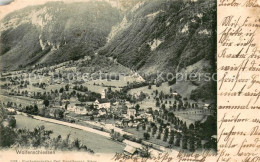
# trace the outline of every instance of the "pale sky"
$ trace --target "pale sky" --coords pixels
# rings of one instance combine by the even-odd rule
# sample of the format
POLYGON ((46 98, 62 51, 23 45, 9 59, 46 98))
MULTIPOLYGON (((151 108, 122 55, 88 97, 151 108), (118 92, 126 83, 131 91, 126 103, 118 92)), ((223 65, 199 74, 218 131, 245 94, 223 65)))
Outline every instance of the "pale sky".
MULTIPOLYGON (((90 0, 13 0, 15 1, 7 5, 1 5, 0 3, 0 19, 1 19, 9 13, 19 9, 21 9, 28 6, 37 5, 43 4, 50 1, 58 1, 69 2, 67 3, 72 2, 85 2, 90 0)), ((9 1, 7 0, 0 0, 0 1, 4 2, 2 1, 9 1)), ((98 1, 100 0, 96 0, 98 1)))

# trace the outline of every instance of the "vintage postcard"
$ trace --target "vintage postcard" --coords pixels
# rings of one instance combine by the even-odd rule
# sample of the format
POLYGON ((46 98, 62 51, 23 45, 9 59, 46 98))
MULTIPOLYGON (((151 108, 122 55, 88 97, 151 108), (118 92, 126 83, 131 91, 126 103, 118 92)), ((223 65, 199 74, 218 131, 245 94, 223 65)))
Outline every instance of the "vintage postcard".
POLYGON ((144 162, 148 161, 165 162, 191 161, 212 162, 234 162, 238 161, 249 162, 260 162, 260 72, 260 3, 256 0, 0 0, 0 162, 117 162, 144 162))

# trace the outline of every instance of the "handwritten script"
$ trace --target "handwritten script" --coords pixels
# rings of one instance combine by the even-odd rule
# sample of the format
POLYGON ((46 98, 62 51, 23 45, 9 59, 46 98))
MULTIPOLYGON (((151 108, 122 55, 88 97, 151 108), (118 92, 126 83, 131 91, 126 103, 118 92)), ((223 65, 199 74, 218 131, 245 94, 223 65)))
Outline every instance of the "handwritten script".
POLYGON ((218 36, 217 41, 218 50, 217 54, 218 62, 218 154, 217 161, 234 161, 255 162, 260 161, 260 60, 260 13, 260 6, 257 0, 218 0, 218 36))

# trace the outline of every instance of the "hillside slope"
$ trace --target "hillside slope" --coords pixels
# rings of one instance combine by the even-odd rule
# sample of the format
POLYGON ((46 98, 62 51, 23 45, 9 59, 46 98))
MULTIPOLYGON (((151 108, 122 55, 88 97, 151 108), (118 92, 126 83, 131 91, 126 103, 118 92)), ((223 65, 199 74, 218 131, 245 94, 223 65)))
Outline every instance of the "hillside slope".
MULTIPOLYGON (((91 56, 96 57, 95 52, 99 57, 92 59, 91 63, 83 64, 80 68, 81 71, 87 72, 91 69, 103 69, 107 71, 105 64, 113 67, 113 71, 119 71, 119 67, 127 67, 125 71, 129 71, 128 67, 134 72, 136 71, 149 81, 156 79, 158 73, 163 73, 162 77, 166 77, 168 73, 175 74, 180 72, 186 75, 193 73, 207 74, 213 74, 216 70, 216 0, 199 0, 196 2, 190 2, 186 0, 120 0, 116 2, 117 7, 105 2, 87 2, 66 4, 58 2, 48 3, 44 5, 30 7, 10 14, 1 21, 0 59, 1 65, 0 70, 12 70, 37 64, 49 65, 69 60, 76 60, 85 56, 91 56), (106 57, 113 58, 112 61, 99 60, 106 57)), ((187 91, 192 91, 190 97, 196 100, 199 98, 209 99, 216 98, 216 82, 203 81, 204 79, 200 77, 200 81, 192 81, 188 80, 188 82, 194 85, 192 90, 187 87, 187 91)))
POLYGON ((121 23, 118 26, 117 33, 110 42, 109 41, 105 47, 99 51, 102 55, 113 56, 120 63, 126 66, 147 74, 153 74, 157 71, 174 72, 178 72, 185 68, 198 62, 204 58, 208 64, 208 70, 212 70, 211 66, 214 61, 214 53, 212 53, 215 43, 214 37, 213 37, 215 9, 216 5, 214 1, 201 1, 197 3, 184 3, 180 1, 159 0, 153 0, 151 1, 137 4, 137 7, 128 12, 121 23))
POLYGON ((0 48, 1 70, 10 70, 35 64, 51 64, 69 60, 75 60, 87 55, 93 55, 95 50, 105 45, 107 37, 112 27, 113 26, 122 19, 119 10, 113 7, 109 3, 103 2, 85 2, 71 3, 53 2, 42 5, 29 7, 12 13, 6 16, 1 22, 0 48))

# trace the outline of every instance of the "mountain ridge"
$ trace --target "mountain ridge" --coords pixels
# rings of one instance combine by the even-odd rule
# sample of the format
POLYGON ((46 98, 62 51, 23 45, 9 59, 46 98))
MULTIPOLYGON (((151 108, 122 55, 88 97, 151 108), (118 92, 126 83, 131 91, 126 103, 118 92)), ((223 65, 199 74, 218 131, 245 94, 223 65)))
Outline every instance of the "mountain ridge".
POLYGON ((106 2, 92 2, 67 4, 60 2, 50 2, 43 5, 29 7, 15 12, 8 15, 2 20, 0 48, 1 49, 0 53, 2 62, 1 69, 15 69, 19 68, 19 64, 25 67, 32 64, 38 63, 39 59, 49 54, 50 56, 42 63, 52 63, 55 59, 57 63, 59 62, 76 59, 89 55, 93 55, 95 50, 102 46, 106 43, 106 39, 112 27, 117 22, 121 20, 121 16, 119 11, 106 2), (25 59, 17 59, 20 55, 24 55, 25 59), (23 49, 22 47, 28 47, 28 49, 23 49), (14 63, 11 67, 7 67, 14 63))
MULTIPOLYGON (((43 5, 35 6, 9 14, 2 21, 1 29, 0 54, 1 70, 14 70, 28 67, 40 64, 47 66, 71 60, 77 60, 86 56, 95 57, 97 53, 101 59, 106 57, 114 59, 106 63, 109 64, 121 65, 139 73, 145 79, 150 82, 154 81, 158 82, 157 78, 158 72, 163 73, 162 77, 166 78, 168 73, 174 76, 179 73, 185 74, 198 73, 213 75, 216 71, 216 0, 199 0, 195 2, 176 0, 132 0, 130 1, 117 1, 119 6, 115 7, 106 2, 92 2, 80 3, 80 2, 68 4, 57 2, 47 3, 43 5)), ((212 89, 215 91, 215 82, 199 81, 189 81, 198 88, 194 90, 191 96, 196 99, 204 93, 205 98, 215 98, 215 93, 206 89, 212 89)), ((95 66, 95 62, 91 62, 90 66, 95 66)), ((97 57, 94 61, 99 62, 97 57)))

